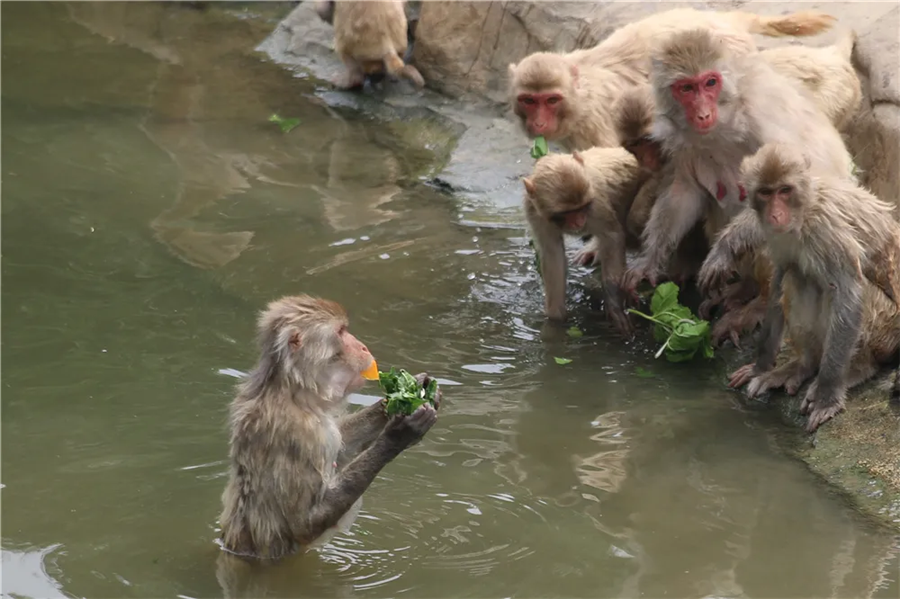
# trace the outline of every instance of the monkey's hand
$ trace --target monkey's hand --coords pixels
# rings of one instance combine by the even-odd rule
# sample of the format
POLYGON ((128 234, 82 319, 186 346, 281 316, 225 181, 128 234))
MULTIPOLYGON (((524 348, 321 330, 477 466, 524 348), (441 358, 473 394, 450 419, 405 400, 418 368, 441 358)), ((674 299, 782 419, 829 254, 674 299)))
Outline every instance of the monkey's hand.
POLYGON ((629 316, 625 311, 624 307, 628 297, 627 292, 618 284, 613 281, 604 281, 603 285, 605 294, 607 316, 620 334, 629 339, 634 338, 634 326, 629 316))
POLYGON ((734 267, 734 263, 730 256, 724 253, 710 252, 707 258, 702 265, 697 277, 697 282, 699 290, 706 295, 711 295, 711 291, 720 289, 735 271, 734 267))
MULTIPOLYGON (((434 379, 426 373, 421 373, 414 376, 418 384, 423 388, 429 384, 434 379)), ((435 409, 439 409, 441 404, 442 398, 442 392, 439 385, 437 386, 434 398, 435 409)))
POLYGON ((809 387, 800 408, 800 414, 809 414, 806 430, 810 433, 814 432, 820 426, 844 410, 845 406, 844 399, 845 391, 837 386, 830 386, 825 389, 820 389, 817 377, 809 387))
POLYGON ((385 426, 382 433, 393 445, 402 451, 418 442, 436 422, 437 412, 432 406, 426 404, 419 407, 411 415, 394 415, 385 426))
POLYGON ((741 367, 730 375, 729 386, 731 388, 737 388, 741 387, 747 383, 752 379, 762 374, 757 367, 755 363, 751 363, 741 367))
POLYGON ((622 286, 629 294, 634 295, 639 284, 644 280, 648 280, 653 287, 656 287, 660 274, 659 270, 651 265, 648 260, 642 257, 637 260, 632 267, 625 272, 622 278, 622 286))
POLYGON ((586 267, 596 266, 600 262, 599 243, 596 237, 592 237, 583 248, 578 251, 574 256, 574 262, 578 265, 586 267))

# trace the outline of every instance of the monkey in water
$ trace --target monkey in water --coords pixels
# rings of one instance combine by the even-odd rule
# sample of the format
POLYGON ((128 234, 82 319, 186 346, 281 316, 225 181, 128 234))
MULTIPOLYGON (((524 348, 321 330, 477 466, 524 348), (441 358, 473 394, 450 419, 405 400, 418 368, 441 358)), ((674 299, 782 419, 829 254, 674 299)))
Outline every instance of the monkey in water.
MULTIPOLYGON (((767 144, 744 162, 743 172, 758 233, 762 235, 775 269, 757 362, 743 366, 731 375, 729 385, 735 389, 748 383, 748 393, 752 397, 774 388, 784 387, 789 394, 795 394, 806 380, 814 377, 801 405, 801 413, 809 414, 807 428, 810 433, 843 410, 846 391, 872 377, 880 365, 890 362, 900 347, 900 225, 890 216, 893 208, 843 176, 817 175, 806 148, 797 144, 767 144), (786 328, 793 358, 778 368, 774 368, 786 328)), ((718 242, 741 246, 740 229, 732 228, 718 242)))
POLYGON ((366 76, 378 76, 386 72, 389 76, 406 78, 418 88, 424 87, 424 80, 419 72, 413 65, 405 63, 401 56, 405 55, 408 45, 410 30, 408 26, 404 0, 318 0, 314 6, 321 20, 333 24, 335 32, 335 48, 347 70, 345 76, 334 84, 339 88, 350 89, 363 86, 366 76))
POLYGON ((625 223, 632 201, 646 177, 633 157, 621 148, 594 148, 571 154, 551 154, 538 160, 531 176, 523 180, 526 192, 523 204, 526 218, 536 243, 545 295, 545 314, 553 320, 566 320, 565 300, 567 268, 564 246, 564 235, 578 236, 589 233, 592 237, 591 244, 574 257, 577 263, 592 265, 599 261, 607 314, 619 332, 629 337, 634 329, 624 310, 619 282, 626 265, 626 246, 636 246, 637 238, 627 234, 625 223))
POLYGON ((518 63, 509 65, 510 106, 529 138, 539 136, 563 144, 569 151, 615 146, 614 118, 609 109, 624 88, 646 82, 651 71, 651 50, 656 42, 672 34, 696 28, 705 28, 735 55, 754 54, 758 52, 752 33, 770 36, 809 36, 828 30, 835 20, 832 16, 814 11, 803 11, 781 16, 764 16, 739 11, 721 12, 681 8, 655 14, 620 28, 595 47, 564 54, 548 52, 533 53, 518 63))
MULTIPOLYGON (((221 539, 226 550, 243 557, 277 559, 303 547, 321 544, 353 522, 363 494, 382 468, 408 447, 418 442, 437 420, 436 410, 427 403, 410 415, 386 416, 383 401, 346 415, 346 395, 362 387, 365 379, 378 379, 376 364, 369 350, 348 331, 348 317, 339 303, 303 295, 283 298, 270 303, 258 319, 259 362, 241 386, 230 408, 230 476, 222 497, 223 509, 220 517, 221 539)), ((429 376, 420 373, 416 379, 423 385, 429 384, 429 376)))
POLYGON ((660 144, 672 165, 653 207, 642 238, 642 253, 622 280, 625 288, 633 291, 641 280, 648 279, 655 285, 663 264, 687 233, 699 222, 705 220, 717 231, 745 207, 746 193, 739 180, 742 160, 768 142, 794 143, 808 149, 813 171, 851 176, 851 158, 837 130, 807 94, 776 71, 757 55, 732 56, 723 43, 706 30, 698 29, 674 34, 663 43, 653 58, 652 82, 655 108, 651 138, 660 144))

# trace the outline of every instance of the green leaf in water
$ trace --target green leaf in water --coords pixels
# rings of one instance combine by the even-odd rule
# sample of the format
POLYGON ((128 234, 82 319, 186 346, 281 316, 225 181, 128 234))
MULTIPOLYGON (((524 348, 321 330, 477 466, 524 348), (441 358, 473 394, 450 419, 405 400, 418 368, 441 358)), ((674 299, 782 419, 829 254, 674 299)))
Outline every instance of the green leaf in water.
POLYGON ((547 142, 543 136, 536 136, 533 141, 533 145, 530 152, 532 158, 537 159, 547 155, 549 151, 547 142))
POLYGON ((273 114, 269 117, 269 121, 278 124, 283 133, 287 133, 300 124, 300 118, 285 118, 281 117, 277 114, 273 114))
POLYGON ((560 365, 563 365, 571 363, 572 361, 571 359, 556 357, 554 357, 555 362, 560 365))
POLYGON ((579 338, 583 336, 583 332, 579 329, 578 328, 573 326, 568 329, 567 332, 568 335, 573 338, 579 338))
POLYGON ((641 367, 636 367, 635 372, 636 375, 641 378, 653 378, 655 375, 650 371, 641 367))
POLYGON ((669 362, 682 362, 692 360, 699 350, 705 358, 713 358, 714 352, 710 339, 711 335, 708 321, 695 317, 688 308, 678 303, 678 286, 672 282, 666 282, 656 288, 651 303, 652 317, 633 309, 627 311, 642 317, 655 323, 653 333, 656 340, 664 345, 657 351, 656 358, 664 352, 669 362))

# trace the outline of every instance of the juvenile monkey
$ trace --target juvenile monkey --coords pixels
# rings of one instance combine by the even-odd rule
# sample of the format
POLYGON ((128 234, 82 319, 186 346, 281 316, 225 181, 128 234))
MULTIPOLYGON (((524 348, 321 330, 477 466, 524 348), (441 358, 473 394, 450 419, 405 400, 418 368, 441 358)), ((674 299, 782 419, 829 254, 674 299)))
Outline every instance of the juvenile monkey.
POLYGON ((756 55, 736 56, 729 54, 724 44, 708 31, 699 29, 674 34, 662 44, 653 59, 652 81, 655 110, 651 139, 659 142, 672 166, 672 171, 662 183, 642 238, 643 253, 622 280, 625 288, 633 291, 641 280, 648 279, 654 286, 665 261, 689 231, 704 219, 713 230, 719 230, 744 207, 746 193, 739 180, 741 161, 767 143, 785 141, 808 149, 814 171, 851 176, 851 159, 838 132, 808 95, 756 55))
POLYGON ((670 10, 655 14, 621 28, 593 48, 567 53, 537 52, 509 66, 510 105, 529 138, 541 135, 549 141, 556 141, 570 150, 615 146, 615 133, 610 108, 624 88, 646 82, 651 69, 650 55, 653 44, 671 34, 696 28, 705 28, 735 55, 758 53, 752 34, 756 33, 769 36, 809 36, 830 29, 835 17, 814 11, 802 11, 787 15, 771 17, 737 11, 725 12, 706 11, 687 8, 670 10))
POLYGON ((408 27, 404 0, 333 0, 328 2, 318 1, 315 8, 320 17, 325 21, 333 24, 335 32, 335 48, 347 70, 346 75, 334 84, 339 88, 348 89, 363 86, 366 75, 377 75, 385 72, 394 77, 404 77, 421 89, 424 85, 424 80, 418 70, 411 64, 405 64, 402 58, 408 47, 408 27))
POLYGON ((846 390, 874 376, 879 365, 890 361, 900 347, 900 308, 896 302, 900 265, 885 249, 900 247, 900 226, 891 217, 892 208, 846 178, 814 175, 812 158, 801 145, 767 144, 744 163, 744 176, 752 207, 775 269, 758 359, 732 373, 729 385, 736 388, 748 383, 750 397, 781 386, 794 395, 808 378, 815 377, 802 402, 801 413, 809 414, 807 430, 811 432, 843 410, 846 390), (773 368, 786 327, 794 357, 780 368, 773 368), (878 279, 877 285, 866 279, 866 272, 878 279))
MULTIPOLYGON (((623 309, 623 299, 618 283, 626 264, 625 254, 629 239, 625 229, 625 222, 631 202, 645 178, 634 158, 621 148, 593 148, 569 155, 551 154, 538 160, 531 176, 523 180, 526 193, 523 203, 526 217, 534 237, 538 251, 545 296, 545 313, 550 319, 563 320, 567 317, 565 304, 567 269, 563 236, 589 234, 593 237, 587 247, 576 255, 576 261, 586 265, 600 262, 608 317, 622 334, 630 335, 633 327, 623 309)), ((638 240, 632 236, 632 245, 638 240)))
MULTIPOLYGON (((377 379, 377 367, 369 350, 349 332, 347 315, 338 303, 305 295, 283 298, 269 304, 258 320, 260 359, 240 389, 230 408, 230 475, 222 497, 221 534, 225 549, 242 556, 274 560, 305 546, 324 543, 336 531, 350 525, 359 508, 362 495, 383 467, 408 447, 418 442, 437 420, 436 410, 427 404, 408 416, 386 416, 383 401, 345 416, 346 396, 364 385, 364 379, 377 379)), ((417 377, 421 384, 428 384, 429 378, 424 373, 417 377)))

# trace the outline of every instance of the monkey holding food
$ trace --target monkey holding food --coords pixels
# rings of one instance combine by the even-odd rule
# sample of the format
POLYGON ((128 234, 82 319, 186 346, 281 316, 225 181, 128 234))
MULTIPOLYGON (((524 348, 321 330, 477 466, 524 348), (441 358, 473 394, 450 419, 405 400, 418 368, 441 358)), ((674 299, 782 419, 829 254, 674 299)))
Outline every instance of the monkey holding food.
MULTIPOLYGON (((384 401, 345 415, 346 396, 363 386, 365 379, 378 379, 377 365, 369 350, 348 331, 348 317, 339 303, 303 295, 282 298, 269 304, 258 319, 259 362, 241 386, 230 408, 230 459, 229 480, 222 496, 223 508, 220 518, 222 544, 227 551, 243 557, 278 559, 302 547, 319 546, 354 520, 363 494, 384 466, 406 449, 420 440, 435 423, 441 396, 439 388, 434 395, 435 408, 426 403, 409 415, 386 416, 384 401)), ((424 388, 433 383, 427 374, 415 377, 424 388)))

